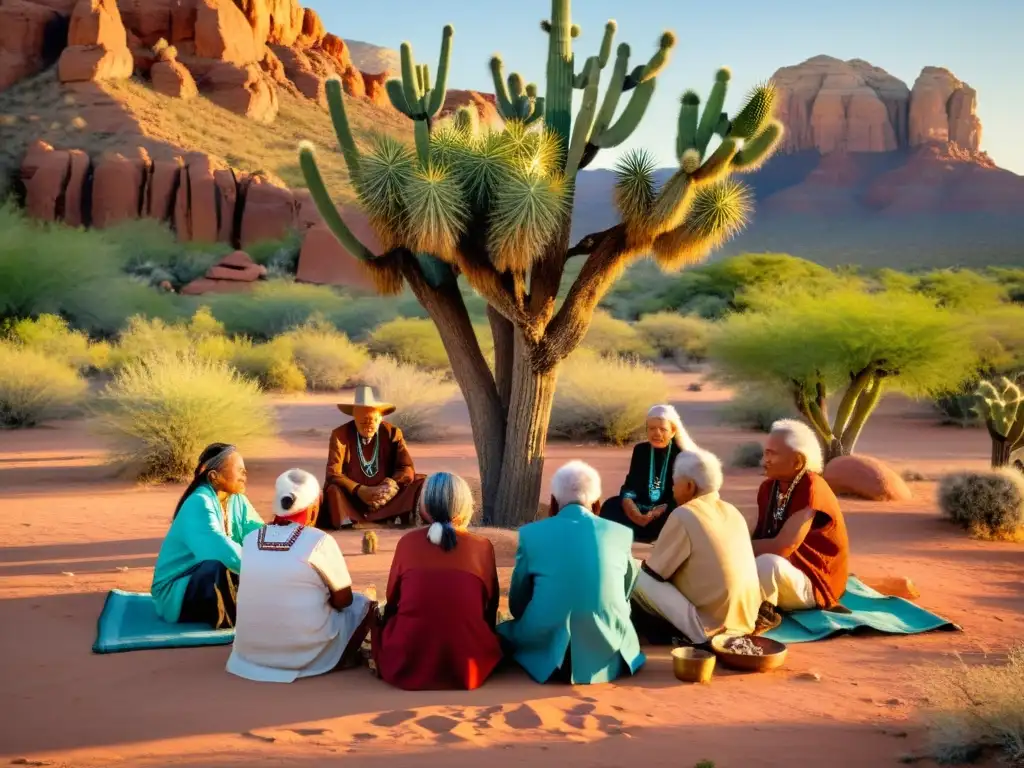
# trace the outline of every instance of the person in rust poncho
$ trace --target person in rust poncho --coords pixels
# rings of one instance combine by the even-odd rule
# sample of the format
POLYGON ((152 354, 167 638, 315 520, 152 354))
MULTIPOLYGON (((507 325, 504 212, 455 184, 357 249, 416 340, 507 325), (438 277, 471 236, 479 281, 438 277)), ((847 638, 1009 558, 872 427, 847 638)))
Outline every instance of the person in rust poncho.
POLYGON ((835 495, 821 475, 823 464, 821 446, 815 433, 804 423, 792 420, 780 420, 773 425, 764 450, 763 464, 767 478, 758 490, 758 516, 752 535, 763 600, 781 610, 788 611, 818 608, 843 612, 839 601, 845 591, 849 572, 849 541, 844 518, 835 495))
POLYGON ((359 522, 382 522, 397 520, 403 524, 412 524, 424 476, 415 474, 414 465, 401 430, 382 419, 396 410, 393 404, 377 401, 372 388, 363 386, 357 389, 352 401, 338 404, 339 411, 354 418, 331 433, 324 489, 324 501, 317 523, 320 528, 340 528, 359 522))

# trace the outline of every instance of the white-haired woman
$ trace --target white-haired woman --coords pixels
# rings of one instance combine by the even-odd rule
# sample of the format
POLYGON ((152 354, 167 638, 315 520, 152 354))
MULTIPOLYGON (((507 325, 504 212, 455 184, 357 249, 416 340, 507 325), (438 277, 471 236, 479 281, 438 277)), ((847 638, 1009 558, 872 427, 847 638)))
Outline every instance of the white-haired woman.
POLYGON ((498 630, 517 662, 539 683, 558 678, 575 684, 603 683, 634 672, 646 661, 630 619, 629 595, 637 574, 631 554, 632 537, 628 529, 597 517, 602 482, 594 468, 576 460, 561 467, 551 479, 554 516, 520 527, 516 562, 509 590, 509 608, 514 620, 499 625, 498 630))
POLYGON ((679 453, 673 468, 673 490, 676 507, 669 515, 651 553, 643 564, 633 595, 635 626, 653 643, 667 643, 676 637, 698 646, 719 633, 743 635, 754 633, 762 601, 757 569, 746 521, 737 509, 720 498, 723 475, 721 463, 713 453, 697 448, 679 453))
POLYGON ((647 440, 636 445, 633 450, 628 473, 618 496, 606 500, 602 507, 602 517, 626 526, 632 530, 636 541, 651 542, 656 539, 665 523, 666 514, 674 504, 672 492, 672 466, 680 451, 695 448, 696 444, 686 430, 676 409, 670 405, 656 405, 649 410, 646 422, 647 440))
POLYGON ((795 610, 815 608, 836 609, 845 590, 848 576, 849 542, 845 521, 836 496, 821 475, 824 465, 821 445, 815 432, 803 422, 788 419, 775 422, 765 443, 763 462, 766 478, 758 490, 758 518, 751 532, 763 596, 766 601, 783 610, 795 610))
POLYGON ((364 595, 353 593, 351 579, 344 559, 335 539, 314 527, 321 501, 320 484, 313 475, 300 469, 292 469, 279 476, 275 486, 275 515, 272 522, 247 535, 241 547, 245 574, 238 588, 236 634, 227 670, 235 675, 256 681, 285 682, 318 675, 358 662, 360 647, 369 632, 370 620, 377 606, 364 595))
POLYGON ((373 628, 373 652, 379 676, 387 682, 405 690, 475 689, 485 682, 502 658, 500 643, 494 629, 500 595, 494 549, 490 540, 466 530, 473 517, 473 497, 464 479, 446 472, 438 472, 426 478, 419 503, 420 516, 430 525, 407 533, 399 542, 394 555, 387 587, 387 598, 381 623, 373 628))

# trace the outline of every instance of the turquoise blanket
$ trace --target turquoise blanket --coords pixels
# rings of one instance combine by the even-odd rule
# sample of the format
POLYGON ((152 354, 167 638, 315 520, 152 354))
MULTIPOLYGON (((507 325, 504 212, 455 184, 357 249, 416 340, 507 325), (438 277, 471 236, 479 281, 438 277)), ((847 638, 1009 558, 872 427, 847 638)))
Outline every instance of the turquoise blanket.
POLYGON ((150 594, 113 590, 108 594, 97 624, 97 637, 92 649, 94 653, 101 654, 147 649, 192 647, 230 644, 234 638, 234 630, 214 630, 203 624, 169 624, 157 616, 150 594))
POLYGON ((800 611, 786 614, 781 625, 765 635, 770 638, 786 644, 809 642, 823 639, 834 635, 868 629, 887 634, 916 634, 937 630, 961 630, 957 625, 902 598, 883 595, 868 587, 854 576, 850 576, 847 585, 847 590, 841 599, 841 604, 853 612, 848 614, 819 610, 800 611))

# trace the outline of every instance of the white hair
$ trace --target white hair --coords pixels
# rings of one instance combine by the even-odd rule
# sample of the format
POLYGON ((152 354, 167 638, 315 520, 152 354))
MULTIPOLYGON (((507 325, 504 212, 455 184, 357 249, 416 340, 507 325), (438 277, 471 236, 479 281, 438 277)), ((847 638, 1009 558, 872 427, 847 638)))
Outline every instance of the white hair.
POLYGON ((690 436, 684 427, 680 415, 674 406, 666 404, 652 406, 647 415, 647 419, 662 419, 669 422, 673 426, 674 430, 673 440, 678 448, 685 451, 696 449, 697 445, 690 436))
POLYGON ((287 471, 278 477, 275 486, 274 513, 279 516, 295 515, 304 510, 308 509, 312 504, 320 499, 321 487, 315 476, 304 470, 296 468, 287 471))
POLYGON ((594 468, 584 462, 575 459, 565 464, 556 471, 551 480, 551 492, 559 506, 563 506, 576 503, 588 508, 601 499, 601 477, 594 468))
POLYGON ((698 496, 719 492, 723 484, 723 472, 722 465, 717 456, 706 450, 698 448, 694 448, 690 450, 683 450, 677 457, 673 466, 673 477, 674 483, 689 479, 695 483, 698 496))
POLYGON ((821 444, 817 435, 808 425, 800 421, 792 419, 783 419, 774 422, 771 427, 770 434, 777 434, 781 436, 785 444, 795 452, 803 456, 807 470, 820 475, 824 468, 824 459, 821 444))

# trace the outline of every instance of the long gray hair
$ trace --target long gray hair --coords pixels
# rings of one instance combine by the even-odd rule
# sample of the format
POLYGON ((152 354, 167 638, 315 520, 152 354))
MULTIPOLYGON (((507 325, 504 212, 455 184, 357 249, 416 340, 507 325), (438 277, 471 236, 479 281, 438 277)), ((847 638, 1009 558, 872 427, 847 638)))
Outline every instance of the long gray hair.
POLYGON ((439 546, 446 552, 454 548, 457 543, 456 528, 465 526, 473 517, 473 497, 468 484, 459 476, 446 472, 438 472, 429 476, 425 482, 420 497, 420 512, 430 523, 428 538, 432 543, 439 546))
POLYGON ((667 404, 662 404, 651 407, 647 415, 648 419, 655 418, 664 419, 674 426, 674 433, 673 440, 680 451, 690 451, 699 447, 690 436, 684 427, 680 415, 674 406, 667 404))

